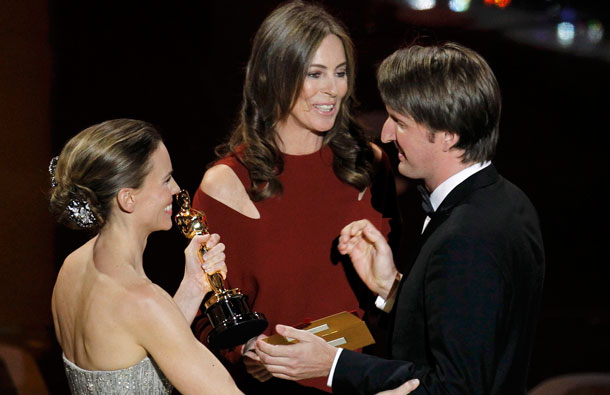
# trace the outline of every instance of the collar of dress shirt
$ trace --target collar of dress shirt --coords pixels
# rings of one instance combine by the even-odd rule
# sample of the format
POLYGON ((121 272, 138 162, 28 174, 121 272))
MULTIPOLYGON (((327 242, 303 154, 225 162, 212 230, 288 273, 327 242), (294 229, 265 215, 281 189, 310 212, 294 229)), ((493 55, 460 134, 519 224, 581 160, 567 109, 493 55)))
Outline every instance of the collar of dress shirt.
POLYGON ((469 177, 487 167, 492 163, 490 161, 476 163, 464 169, 453 175, 440 184, 430 195, 430 201, 433 208, 436 211, 442 202, 453 189, 469 177))

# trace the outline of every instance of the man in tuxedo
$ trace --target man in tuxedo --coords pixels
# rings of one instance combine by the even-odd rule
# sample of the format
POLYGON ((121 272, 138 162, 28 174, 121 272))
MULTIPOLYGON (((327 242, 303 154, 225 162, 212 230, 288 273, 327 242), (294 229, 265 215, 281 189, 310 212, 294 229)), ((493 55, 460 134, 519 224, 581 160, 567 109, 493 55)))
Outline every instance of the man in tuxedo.
POLYGON ((365 219, 351 223, 341 231, 339 252, 349 255, 357 272, 370 289, 379 295, 378 306, 393 313, 390 360, 333 348, 317 336, 285 326, 277 326, 278 333, 300 340, 297 345, 273 346, 259 340, 257 344, 262 361, 274 376, 290 379, 328 375, 334 393, 374 393, 396 387, 409 379, 418 378, 420 383, 413 393, 492 394, 524 394, 535 329, 540 307, 544 272, 544 250, 537 213, 529 200, 521 190, 498 174, 491 161, 497 143, 501 101, 497 82, 487 63, 475 52, 457 44, 448 43, 434 46, 414 46, 399 50, 384 60, 378 71, 378 86, 389 116, 382 129, 382 141, 395 143, 398 151, 400 173, 410 178, 423 180, 424 205, 428 215, 424 224, 418 249, 408 275, 402 276, 396 269, 390 248, 379 231, 365 219))

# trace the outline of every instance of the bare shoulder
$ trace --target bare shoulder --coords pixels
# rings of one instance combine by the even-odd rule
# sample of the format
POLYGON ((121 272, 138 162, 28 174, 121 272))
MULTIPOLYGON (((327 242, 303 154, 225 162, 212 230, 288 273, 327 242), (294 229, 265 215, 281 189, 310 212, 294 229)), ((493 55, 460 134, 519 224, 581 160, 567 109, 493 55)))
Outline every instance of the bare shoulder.
POLYGON ((227 197, 242 190, 246 192, 245 188, 236 174, 229 166, 223 164, 219 164, 212 167, 206 171, 203 177, 200 188, 207 194, 214 197, 227 197))
POLYGON ((122 314, 132 320, 135 318, 147 320, 152 319, 156 320, 166 316, 169 313, 173 313, 177 308, 171 296, 159 286, 147 280, 133 284, 124 290, 122 297, 123 301, 120 308, 122 314))
POLYGON ((255 218, 260 218, 258 211, 251 200, 244 186, 239 178, 231 168, 226 165, 220 164, 212 167, 206 171, 201 183, 200 188, 205 194, 248 217, 255 218))

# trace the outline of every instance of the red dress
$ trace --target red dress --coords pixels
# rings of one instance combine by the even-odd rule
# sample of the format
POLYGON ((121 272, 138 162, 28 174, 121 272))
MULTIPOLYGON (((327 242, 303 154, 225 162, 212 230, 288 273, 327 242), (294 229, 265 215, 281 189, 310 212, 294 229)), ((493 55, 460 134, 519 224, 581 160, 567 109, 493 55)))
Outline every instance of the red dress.
MULTIPOLYGON (((260 215, 260 219, 251 219, 208 196, 198 189, 193 198, 193 207, 207 214, 210 231, 219 234, 226 247, 227 287, 237 287, 248 296, 252 311, 263 313, 270 322, 265 334, 273 334, 276 323, 294 325, 344 311, 357 311, 362 318, 363 301, 372 297, 351 266, 350 260, 337 254, 335 241, 342 228, 353 221, 366 218, 385 234, 389 233, 390 216, 395 214, 394 181, 386 155, 378 165, 373 186, 362 193, 355 188, 338 180, 332 169, 332 151, 326 146, 316 153, 298 156, 284 154, 284 171, 278 176, 284 190, 281 195, 254 203, 260 215)), ((215 163, 230 166, 246 188, 251 187, 247 169, 233 156, 228 156, 215 163)), ((197 324, 196 334, 204 341, 210 328, 206 319, 197 324)), ((324 380, 306 380, 302 382, 328 391, 324 380)), ((225 351, 223 356, 234 363, 240 360, 240 354, 225 351)), ((238 384, 240 379, 232 372, 238 384)))

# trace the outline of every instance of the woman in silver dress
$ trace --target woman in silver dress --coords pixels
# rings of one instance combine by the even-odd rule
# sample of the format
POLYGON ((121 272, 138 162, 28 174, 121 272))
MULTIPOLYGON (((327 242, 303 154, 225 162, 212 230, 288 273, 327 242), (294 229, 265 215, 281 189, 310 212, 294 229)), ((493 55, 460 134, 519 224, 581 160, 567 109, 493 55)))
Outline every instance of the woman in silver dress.
POLYGON ((71 139, 50 166, 53 186, 50 199, 50 208, 60 222, 76 227, 89 229, 95 235, 66 258, 58 275, 52 298, 52 310, 57 338, 62 348, 66 372, 72 393, 135 394, 166 394, 172 392, 172 383, 182 394, 227 394, 240 393, 227 371, 208 349, 196 340, 189 328, 205 294, 210 290, 204 274, 220 271, 225 276, 224 247, 217 234, 194 237, 185 251, 185 273, 179 288, 173 298, 161 288, 150 281, 144 272, 142 259, 148 235, 154 231, 171 229, 172 223, 172 198, 180 189, 172 177, 172 166, 168 152, 156 130, 149 124, 139 121, 120 119, 104 122, 86 129, 71 139), (201 265, 197 252, 203 242, 209 248, 201 265))

